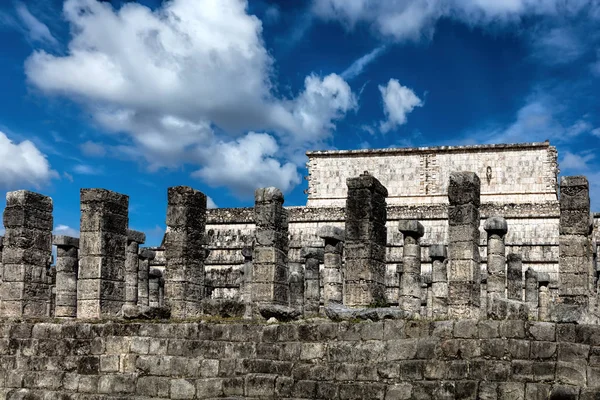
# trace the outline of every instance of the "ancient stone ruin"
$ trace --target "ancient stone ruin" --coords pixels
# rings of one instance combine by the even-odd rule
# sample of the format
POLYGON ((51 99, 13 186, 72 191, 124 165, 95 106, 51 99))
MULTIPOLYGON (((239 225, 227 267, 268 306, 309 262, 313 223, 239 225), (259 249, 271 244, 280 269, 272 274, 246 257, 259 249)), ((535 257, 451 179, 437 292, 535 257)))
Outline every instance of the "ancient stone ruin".
POLYGON ((283 193, 278 188, 256 188, 254 208, 207 210, 205 194, 186 186, 168 188, 165 237, 160 247, 144 248, 145 234, 128 228, 128 196, 102 189, 81 189, 81 237, 53 236, 52 198, 28 191, 8 192, 5 212, 0 289, 0 397, 10 399, 194 399, 198 398, 449 399, 600 399, 600 293, 595 250, 599 238, 596 216, 590 213, 589 181, 583 176, 557 178, 556 150, 547 143, 532 144, 309 153, 309 199, 306 207, 286 207, 283 193), (55 264, 51 259, 51 245, 57 248, 55 264))

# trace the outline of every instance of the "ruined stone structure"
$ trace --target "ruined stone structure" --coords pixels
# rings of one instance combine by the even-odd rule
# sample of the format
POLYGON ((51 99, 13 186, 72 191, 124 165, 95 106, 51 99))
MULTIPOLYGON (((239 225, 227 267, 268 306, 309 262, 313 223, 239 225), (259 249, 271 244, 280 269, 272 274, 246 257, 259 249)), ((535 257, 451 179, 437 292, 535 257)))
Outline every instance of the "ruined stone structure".
POLYGON ((0 394, 8 399, 165 399, 228 398, 443 399, 592 399, 600 397, 600 309, 595 251, 598 234, 590 213, 589 183, 585 177, 562 177, 558 194, 554 148, 540 144, 349 152, 309 153, 310 173, 331 181, 325 187, 310 181, 308 207, 288 208, 278 188, 257 188, 254 208, 206 210, 206 195, 192 188, 181 186, 168 188, 167 231, 161 248, 140 248, 146 235, 128 229, 128 196, 102 189, 81 189, 81 239, 52 235, 52 199, 29 191, 8 192, 4 221, 0 306, 0 394), (364 170, 348 177, 346 168, 326 176, 321 167, 325 158, 342 169, 351 159, 364 170), (392 168, 395 156, 399 165, 418 158, 418 172, 392 168), (539 221, 541 239, 523 229, 539 221), (50 267, 51 243, 57 247, 56 267, 50 267), (503 194, 511 179, 518 190, 503 194), (527 176, 513 165, 530 168, 527 176), (53 316, 63 321, 39 322, 53 316), (214 317, 234 319, 222 324, 214 317), (427 198, 423 206, 410 203, 427 198))

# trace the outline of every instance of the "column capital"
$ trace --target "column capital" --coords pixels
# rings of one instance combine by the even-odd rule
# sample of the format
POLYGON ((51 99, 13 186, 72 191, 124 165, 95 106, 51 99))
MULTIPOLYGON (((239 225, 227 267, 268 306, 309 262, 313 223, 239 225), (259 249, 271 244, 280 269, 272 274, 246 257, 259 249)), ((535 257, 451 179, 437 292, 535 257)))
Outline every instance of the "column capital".
POLYGON ((398 229, 404 236, 408 236, 413 237, 417 239, 423 237, 424 233, 424 227, 419 221, 415 220, 400 220, 398 223, 398 229))

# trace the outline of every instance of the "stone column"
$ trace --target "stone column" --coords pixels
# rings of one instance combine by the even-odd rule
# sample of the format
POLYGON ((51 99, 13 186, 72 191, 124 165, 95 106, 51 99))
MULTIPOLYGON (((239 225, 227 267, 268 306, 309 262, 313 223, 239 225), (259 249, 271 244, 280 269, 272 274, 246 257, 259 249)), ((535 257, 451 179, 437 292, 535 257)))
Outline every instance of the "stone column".
POLYGON ((546 273, 537 273, 538 287, 538 305, 537 309, 538 313, 538 319, 541 321, 550 321, 549 303, 550 305, 549 281, 549 275, 546 273))
POLYGON ((171 308, 171 318, 177 319, 192 318, 200 316, 202 312, 201 300, 204 296, 204 258, 205 254, 204 243, 206 220, 206 206, 207 198, 202 192, 186 186, 177 186, 168 188, 167 228, 165 239, 165 304, 171 308))
POLYGON ((537 317, 538 297, 538 274, 531 267, 526 270, 525 275, 525 301, 528 306, 528 312, 530 317, 533 318, 537 317))
POLYGON ((6 206, 3 217, 6 231, 3 242, 4 246, 2 253, 3 273, 1 292, 1 314, 6 317, 43 317, 48 316, 48 306, 50 299, 50 286, 48 282, 47 271, 50 265, 52 245, 53 205, 51 198, 34 192, 22 190, 6 193, 6 206))
POLYGON ((125 284, 124 280, 125 258, 125 251, 127 242, 128 208, 129 200, 128 196, 103 189, 81 189, 80 194, 81 209, 79 265, 77 295, 77 317, 99 319, 103 317, 115 317, 120 312, 125 299, 125 284))
POLYGON ((420 276, 421 288, 421 305, 420 316, 428 318, 432 318, 433 314, 432 307, 432 276, 429 272, 420 276))
POLYGON ((53 237, 53 243, 57 248, 56 273, 56 289, 55 312, 56 317, 74 318, 77 317, 77 285, 78 263, 79 239, 67 236, 58 235, 53 237))
POLYGON ((160 282, 163 277, 162 272, 158 269, 154 268, 149 271, 149 307, 157 307, 161 306, 160 295, 160 282))
POLYGON ((244 319, 251 319, 253 314, 252 307, 252 280, 253 260, 252 262, 253 251, 251 247, 244 247, 242 250, 242 254, 244 258, 244 264, 241 271, 241 278, 240 297, 241 301, 245 306, 244 319))
POLYGON ((302 263, 296 262, 289 262, 289 275, 290 307, 295 308, 299 310, 303 313, 305 300, 305 278, 304 269, 302 263))
POLYGON ((448 286, 446 262, 447 258, 447 251, 445 245, 438 244, 429 246, 429 255, 432 261, 432 317, 438 319, 447 317, 448 286))
POLYGON ((289 305, 288 265, 288 243, 287 212, 283 209, 284 197, 280 190, 273 187, 260 188, 255 191, 255 206, 254 210, 255 226, 255 242, 253 251, 252 296, 254 302, 268 304, 289 305))
POLYGON ((324 260, 324 252, 323 248, 305 247, 301 249, 301 257, 305 259, 304 278, 305 282, 304 289, 304 312, 305 316, 314 316, 319 314, 321 294, 320 291, 320 265, 324 260))
POLYGON ((507 257, 507 298, 514 300, 523 301, 523 282, 522 263, 522 259, 521 254, 509 253, 507 257))
POLYGON ((567 308, 587 310, 594 291, 593 285, 594 275, 592 249, 590 237, 591 230, 589 186, 588 180, 583 176, 562 176, 560 183, 560 214, 559 237, 559 305, 567 308))
POLYGON ((127 230, 127 241, 125 265, 125 303, 131 305, 137 305, 138 301, 138 284, 139 262, 139 245, 145 243, 145 233, 132 230, 127 230))
POLYGON ((379 306, 385 304, 385 257, 387 237, 386 223, 387 217, 386 203, 387 189, 374 177, 366 173, 357 177, 347 179, 348 191, 347 195, 345 232, 346 236, 345 250, 344 293, 344 304, 351 307, 379 306))
POLYGON ((149 306, 149 262, 155 258, 155 252, 149 249, 145 248, 139 250, 138 256, 139 260, 138 264, 137 285, 138 292, 137 303, 140 306, 149 306))
POLYGON ((324 254, 323 283, 323 301, 325 306, 332 304, 341 304, 343 299, 342 257, 345 234, 343 229, 332 226, 324 226, 320 228, 318 235, 325 241, 324 254))
POLYGON ((403 273, 400 280, 400 297, 399 304, 400 308, 412 313, 414 315, 420 313, 421 303, 421 250, 419 240, 424 234, 424 229, 422 224, 415 220, 399 220, 398 230, 403 234, 404 241, 403 246, 403 273))
POLYGON ((480 302, 480 278, 479 231, 480 181, 478 176, 472 172, 452 172, 450 176, 448 191, 449 205, 448 209, 449 227, 448 235, 449 239, 448 251, 449 255, 448 272, 448 316, 452 318, 478 318, 480 302))
POLYGON ((490 217, 485 221, 484 228, 487 233, 487 282, 486 286, 487 290, 487 314, 491 311, 492 304, 496 298, 501 299, 506 297, 506 266, 505 243, 505 238, 508 228, 506 220, 501 217, 490 217))

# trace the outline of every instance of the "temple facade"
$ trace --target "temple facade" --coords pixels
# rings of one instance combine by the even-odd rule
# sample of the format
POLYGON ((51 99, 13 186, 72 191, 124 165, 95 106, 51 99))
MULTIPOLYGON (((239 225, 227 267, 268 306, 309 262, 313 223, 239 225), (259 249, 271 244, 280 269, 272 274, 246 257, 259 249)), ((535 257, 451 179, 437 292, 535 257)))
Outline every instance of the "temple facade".
MULTIPOLYGON (((557 294, 559 246, 559 220, 560 216, 558 178, 559 170, 556 148, 548 142, 535 143, 336 151, 312 151, 307 153, 308 185, 306 207, 286 207, 289 217, 289 263, 305 264, 300 252, 303 247, 324 247, 324 240, 317 235, 321 226, 344 227, 348 179, 366 172, 378 179, 387 190, 387 239, 385 260, 386 266, 385 282, 387 299, 390 304, 397 304, 400 284, 398 272, 402 272, 403 256, 403 236, 399 229, 399 220, 418 219, 424 228, 424 235, 420 239, 421 263, 422 273, 431 273, 432 261, 429 252, 430 246, 448 242, 448 181, 453 172, 474 171, 481 180, 481 206, 479 247, 483 280, 486 275, 487 251, 484 224, 488 217, 500 216, 506 219, 508 227, 505 239, 507 253, 521 254, 524 272, 531 267, 535 272, 548 273, 550 293, 557 294)), ((208 209, 206 225, 207 243, 210 253, 205 262, 206 287, 213 298, 237 297, 241 269, 244 263, 241 248, 252 246, 254 235, 253 207, 208 209)), ((157 256, 154 262, 158 269, 164 264, 160 248, 155 248, 157 256)), ((598 238, 598 229, 594 229, 594 238, 598 238)))

